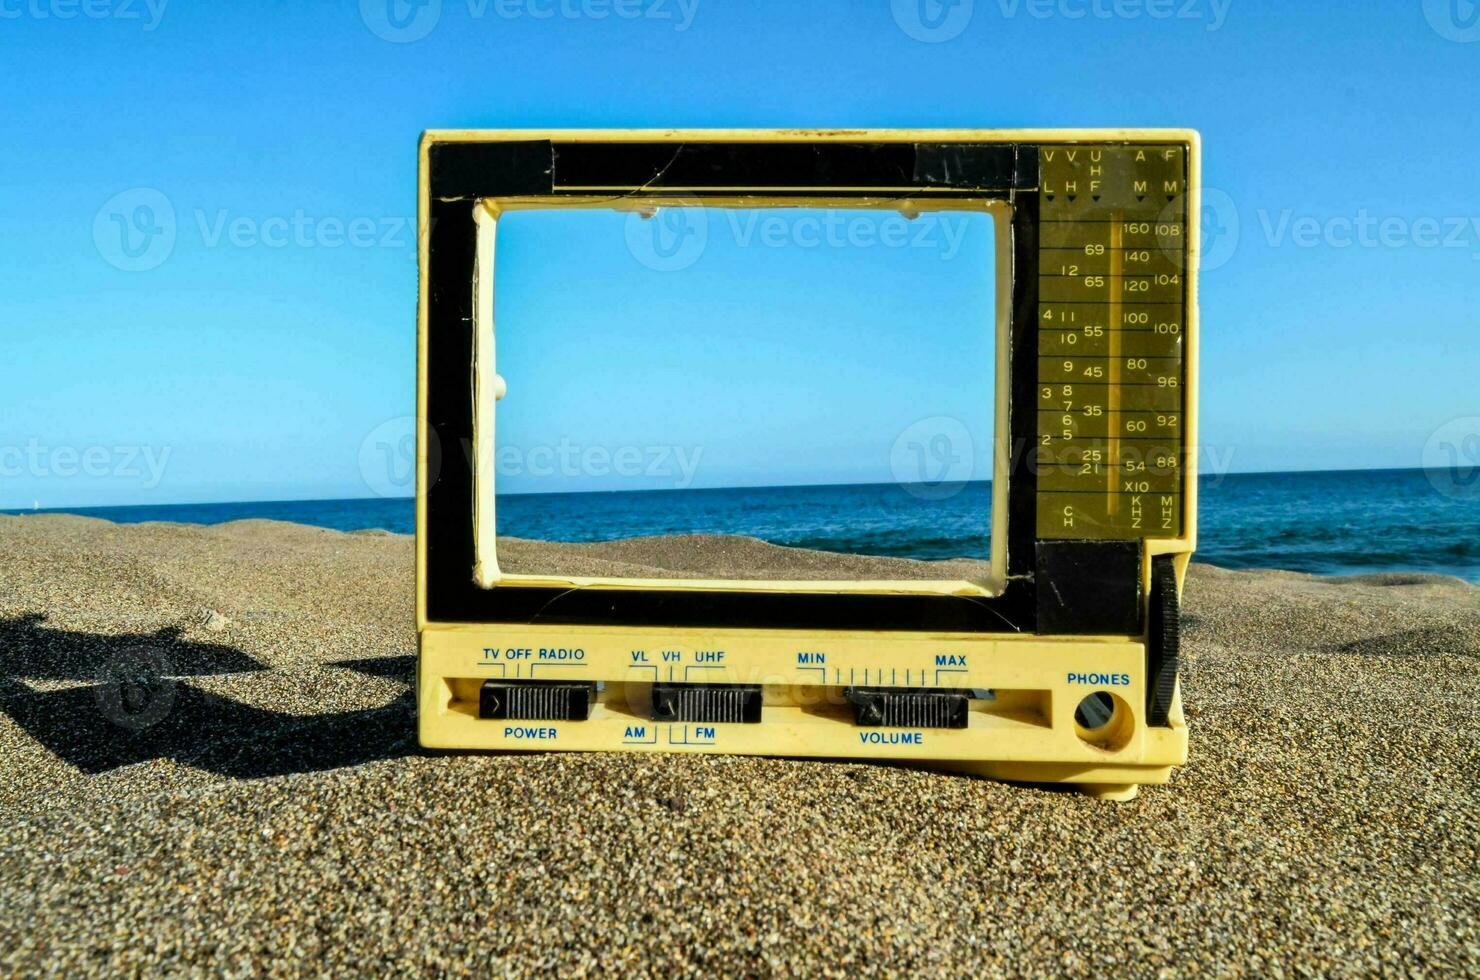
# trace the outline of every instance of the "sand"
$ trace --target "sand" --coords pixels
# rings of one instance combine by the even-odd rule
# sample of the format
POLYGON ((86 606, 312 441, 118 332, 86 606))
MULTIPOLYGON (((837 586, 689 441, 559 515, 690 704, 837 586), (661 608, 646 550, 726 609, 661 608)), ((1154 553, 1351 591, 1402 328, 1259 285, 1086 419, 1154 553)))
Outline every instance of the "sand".
POLYGON ((777 546, 755 538, 732 535, 694 535, 690 534, 635 538, 591 544, 557 544, 502 536, 498 543, 499 568, 503 573, 633 578, 728 579, 739 577, 734 570, 743 569, 745 579, 803 581, 812 580, 952 580, 983 581, 991 579, 991 566, 988 560, 962 559, 931 561, 856 555, 777 546))
MULTIPOLYGON (((1185 699, 1192 727, 1191 762, 1131 804, 1107 804, 1062 791, 879 765, 740 758, 595 755, 425 756, 415 748, 410 713, 412 548, 410 538, 249 521, 209 529, 29 515, 0 524, 0 972, 436 970, 440 972, 891 973, 1138 975, 1199 972, 1480 974, 1480 589, 1454 579, 1415 575, 1333 579, 1196 566, 1189 580, 1185 699), (162 661, 173 675, 166 711, 135 730, 114 723, 132 716, 98 695, 95 681, 162 661)), ((664 559, 651 544, 636 565, 664 559)))

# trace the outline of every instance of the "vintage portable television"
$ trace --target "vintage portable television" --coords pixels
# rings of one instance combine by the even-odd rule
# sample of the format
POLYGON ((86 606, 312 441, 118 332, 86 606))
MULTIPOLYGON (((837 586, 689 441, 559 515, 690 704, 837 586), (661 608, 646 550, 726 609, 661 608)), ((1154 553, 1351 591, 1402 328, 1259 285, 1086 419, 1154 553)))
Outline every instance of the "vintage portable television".
MULTIPOLYGON (((1192 130, 609 131, 428 131, 420 146, 417 527, 418 720, 420 744, 432 749, 723 753, 886 760, 967 771, 1005 780, 1072 784, 1100 798, 1128 799, 1185 760, 1187 738, 1178 685, 1178 594, 1195 542, 1199 138, 1192 130), (500 399, 518 397, 520 378, 500 376, 494 349, 495 245, 500 218, 517 210, 575 208, 659 213, 664 209, 881 209, 912 216, 949 209, 990 215, 996 253, 995 365, 995 421, 990 500, 990 573, 976 580, 824 581, 616 578, 501 571, 495 520, 495 429, 500 399)), ((621 369, 641 377, 640 357, 621 369)))

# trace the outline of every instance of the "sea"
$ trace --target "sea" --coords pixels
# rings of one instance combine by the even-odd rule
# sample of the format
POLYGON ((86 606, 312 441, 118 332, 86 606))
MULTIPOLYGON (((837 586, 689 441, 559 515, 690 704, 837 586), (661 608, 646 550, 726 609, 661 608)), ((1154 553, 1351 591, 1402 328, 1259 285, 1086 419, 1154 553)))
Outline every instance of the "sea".
MULTIPOLYGON (((1417 469, 1243 474, 1204 477, 1200 483, 1198 560, 1229 568, 1272 568, 1327 575, 1403 572, 1440 573, 1480 583, 1480 491, 1417 469)), ((499 534, 534 539, 589 542, 645 535, 720 532, 753 536, 782 545, 854 553, 924 559, 987 556, 990 528, 990 484, 982 481, 943 495, 940 488, 895 484, 741 488, 505 495, 498 500, 499 534)), ((64 511, 126 523, 157 521, 212 524, 250 518, 267 518, 347 531, 373 529, 409 534, 414 532, 414 501, 402 498, 214 503, 68 509, 64 511)))

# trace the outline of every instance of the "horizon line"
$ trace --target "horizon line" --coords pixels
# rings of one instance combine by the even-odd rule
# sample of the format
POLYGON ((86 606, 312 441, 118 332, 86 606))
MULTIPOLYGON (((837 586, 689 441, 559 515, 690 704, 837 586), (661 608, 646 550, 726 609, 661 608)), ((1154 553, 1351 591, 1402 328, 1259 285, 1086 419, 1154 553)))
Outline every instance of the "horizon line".
MULTIPOLYGON (((415 502, 415 495, 401 497, 379 496, 355 497, 307 497, 182 501, 154 503, 98 504, 77 504, 41 507, 0 507, 0 515, 16 515, 35 513, 63 513, 78 510, 111 510, 156 507, 196 507, 250 504, 292 504, 394 501, 415 502)), ((745 490, 836 488, 857 487, 935 485, 928 481, 869 481, 848 483, 764 484, 674 488, 532 491, 498 493, 503 497, 576 496, 624 493, 668 493, 745 490)), ((1381 467, 1304 470, 1265 470, 1235 471, 1220 475, 1200 473, 1198 480, 1231 476, 1262 476, 1375 473, 1428 472, 1426 467, 1381 467)), ((976 484, 990 485, 990 479, 960 481, 963 485, 976 484)))

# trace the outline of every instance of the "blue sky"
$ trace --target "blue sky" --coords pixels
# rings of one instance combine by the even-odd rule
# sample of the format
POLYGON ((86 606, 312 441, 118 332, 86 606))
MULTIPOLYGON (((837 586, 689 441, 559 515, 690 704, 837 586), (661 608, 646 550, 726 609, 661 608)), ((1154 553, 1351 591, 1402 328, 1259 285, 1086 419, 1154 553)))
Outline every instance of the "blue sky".
POLYGON ((673 228, 653 228, 639 217, 610 211, 516 212, 500 219, 496 265, 498 366, 510 389, 498 408, 499 487, 515 492, 907 481, 990 477, 995 313, 993 219, 982 213, 944 212, 907 220, 894 211, 685 209, 653 218, 673 228), (951 474, 929 450, 940 435, 945 456, 963 461, 951 474))
MULTIPOLYGON (((423 128, 469 126, 1192 126, 1202 130, 1213 228, 1203 280, 1203 443, 1230 470, 1418 466, 1429 434, 1457 417, 1476 415, 1480 221, 1474 162, 1480 155, 1480 9, 1467 0, 1318 5, 1225 0, 959 0, 952 8, 915 0, 748 0, 453 0, 388 10, 383 1, 233 4, 187 0, 0 0, 0 63, 9 84, 0 111, 6 157, 0 172, 0 322, 8 357, 0 414, 0 506, 67 506, 209 500, 365 496, 404 487, 392 463, 413 408, 415 143, 423 128), (137 255, 120 250, 116 221, 174 231, 137 255)), ((916 249, 857 248, 873 298, 857 302, 858 270, 839 270, 810 302, 846 300, 829 327, 883 339, 899 328, 900 303, 885 287, 954 264, 916 249)), ((585 264, 585 279, 531 253, 519 285, 530 321, 569 331, 552 313, 589 290, 611 304, 630 288, 610 273, 633 257, 616 243, 608 266, 585 264), (529 305, 550 294, 551 316, 529 305)), ((744 267, 837 264, 822 248, 743 249, 732 263, 719 245, 679 277, 697 280, 744 267)), ((766 415, 776 458, 792 466, 822 439, 766 415)), ((942 302, 967 310, 982 282, 945 274, 931 281, 942 302)), ((924 335, 900 371, 932 363, 924 335)), ((819 477, 848 464, 820 453, 819 477)), ((732 306, 743 297, 732 278, 720 292, 732 306)), ((543 240, 579 240, 552 227, 543 240)))

